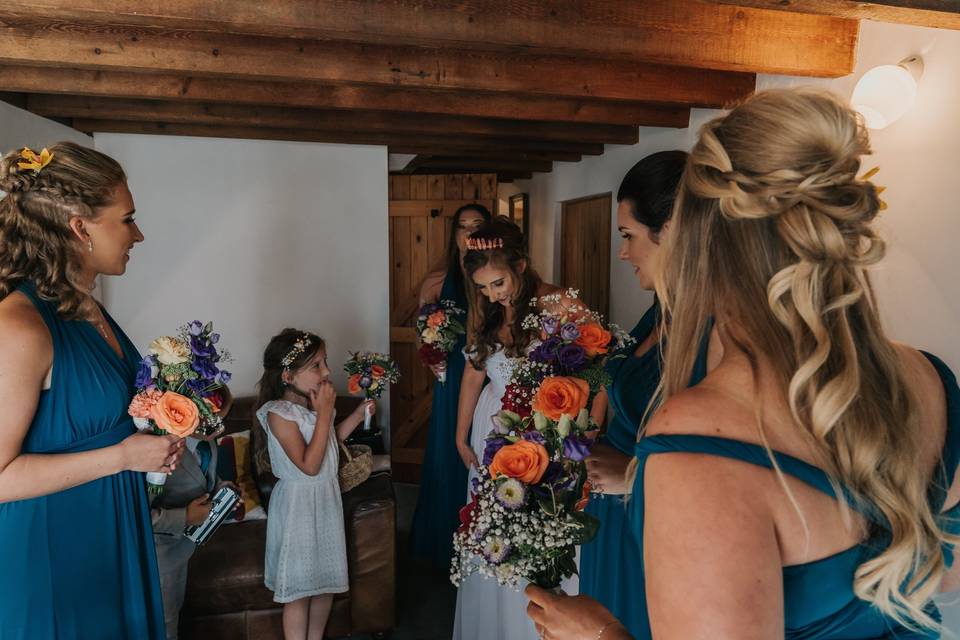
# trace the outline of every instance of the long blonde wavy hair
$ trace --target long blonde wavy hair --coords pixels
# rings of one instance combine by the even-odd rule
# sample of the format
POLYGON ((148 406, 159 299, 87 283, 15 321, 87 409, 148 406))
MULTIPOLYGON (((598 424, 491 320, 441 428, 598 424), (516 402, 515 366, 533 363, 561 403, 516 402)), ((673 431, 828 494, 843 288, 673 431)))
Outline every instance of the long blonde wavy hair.
MULTIPOLYGON (((795 420, 840 494, 843 487, 877 521, 870 525, 873 534, 882 532, 889 545, 857 568, 853 590, 888 616, 907 626, 937 627, 936 621, 924 611, 946 568, 940 544, 959 540, 941 529, 926 495, 932 474, 918 467, 921 449, 918 403, 907 382, 899 355, 882 329, 867 270, 884 256, 886 246, 870 226, 880 207, 875 185, 858 177, 862 156, 870 153, 868 136, 857 114, 830 94, 809 90, 774 90, 756 94, 728 114, 706 124, 688 160, 673 216, 673 227, 667 232, 655 288, 663 309, 663 336, 669 345, 699 344, 709 317, 730 319, 742 329, 733 338, 755 366, 761 357, 771 363, 795 420)), ((657 405, 688 387, 696 356, 695 350, 666 348, 657 405)), ((760 437, 766 441, 757 406, 760 437)))
POLYGON ((82 281, 82 245, 67 224, 73 216, 93 220, 98 216, 98 208, 110 204, 116 188, 126 182, 125 172, 116 161, 103 153, 71 142, 61 142, 51 147, 52 159, 39 173, 17 167, 21 159, 19 150, 9 152, 0 159, 0 191, 7 193, 0 202, 0 299, 4 298, 22 282, 31 280, 42 298, 58 301, 58 312, 67 319, 88 319, 95 316, 95 302, 82 281))

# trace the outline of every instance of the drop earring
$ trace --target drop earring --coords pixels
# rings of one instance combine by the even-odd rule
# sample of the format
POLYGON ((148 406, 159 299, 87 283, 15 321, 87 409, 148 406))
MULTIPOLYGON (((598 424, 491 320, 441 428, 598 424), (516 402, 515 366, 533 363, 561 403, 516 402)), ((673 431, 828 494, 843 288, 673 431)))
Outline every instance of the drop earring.
POLYGON ((88 249, 89 253, 93 254, 93 246, 92 239, 88 239, 88 249))

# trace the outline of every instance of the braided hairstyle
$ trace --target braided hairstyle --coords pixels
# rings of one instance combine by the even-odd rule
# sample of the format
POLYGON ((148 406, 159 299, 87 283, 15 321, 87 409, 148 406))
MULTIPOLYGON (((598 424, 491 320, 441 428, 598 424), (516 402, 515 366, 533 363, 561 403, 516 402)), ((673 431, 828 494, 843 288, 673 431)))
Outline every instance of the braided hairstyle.
POLYGON ((126 176, 120 165, 107 155, 72 142, 60 142, 51 147, 52 160, 39 173, 17 166, 21 159, 19 150, 9 152, 0 159, 0 191, 7 193, 0 201, 0 299, 4 298, 23 281, 32 281, 41 297, 58 302, 58 312, 68 319, 86 319, 95 316, 95 302, 82 282, 82 246, 67 224, 73 216, 92 220, 97 218, 99 208, 110 204, 117 187, 126 183, 126 176))
MULTIPOLYGON (((472 233, 470 238, 476 240, 502 241, 502 246, 494 249, 478 250, 468 250, 464 257, 464 270, 470 281, 477 271, 487 265, 492 265, 509 270, 517 286, 513 301, 515 315, 510 326, 511 344, 505 346, 507 354, 513 357, 523 354, 531 340, 531 333, 522 327, 523 320, 532 310, 531 300, 536 297, 541 281, 536 272, 530 267, 523 236, 518 226, 503 216, 496 216, 472 233)), ((469 306, 468 329, 468 350, 471 354, 471 361, 476 368, 481 369, 500 344, 498 334, 505 321, 506 312, 502 304, 492 303, 479 293, 478 286, 467 286, 469 306)))
MULTIPOLYGON (((728 114, 705 125, 686 165, 671 227, 665 235, 663 265, 655 286, 664 311, 664 334, 671 344, 697 344, 709 317, 727 318, 743 329, 733 339, 755 366, 761 356, 772 364, 794 420, 836 486, 847 490, 871 515, 867 527, 880 552, 856 569, 854 592, 892 618, 909 626, 936 627, 936 621, 924 610, 946 569, 940 544, 959 540, 940 528, 926 496, 931 475, 916 468, 921 453, 918 402, 909 387, 899 355, 882 329, 867 270, 884 256, 884 244, 871 225, 880 208, 875 185, 858 177, 862 156, 870 153, 868 135, 858 115, 830 94, 809 90, 777 90, 758 93, 728 114)), ((686 388, 694 366, 695 350, 667 348, 658 403, 686 388)))

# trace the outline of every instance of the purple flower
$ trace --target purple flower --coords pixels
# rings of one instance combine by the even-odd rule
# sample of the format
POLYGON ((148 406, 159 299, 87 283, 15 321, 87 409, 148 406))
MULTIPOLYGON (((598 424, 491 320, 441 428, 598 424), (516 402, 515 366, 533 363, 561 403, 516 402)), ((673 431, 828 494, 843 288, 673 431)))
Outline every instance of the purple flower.
POLYGON ((203 381, 210 382, 214 380, 220 372, 214 363, 206 359, 198 358, 191 362, 191 369, 198 374, 203 381))
POLYGON ((510 443, 507 439, 499 437, 487 440, 484 450, 482 463, 485 467, 490 465, 495 455, 501 448, 510 443))
POLYGON ((560 332, 561 338, 565 341, 571 341, 575 340, 581 335, 578 326, 572 322, 567 322, 561 327, 560 332))
POLYGON ((555 362, 557 358, 557 350, 561 344, 561 340, 556 337, 551 337, 542 343, 533 350, 530 355, 530 359, 536 362, 549 363, 555 362))
POLYGON ((191 336, 199 336, 203 331, 203 325, 199 320, 195 320, 190 322, 188 326, 188 330, 191 336))
POLYGON ((217 333, 214 333, 210 334, 209 339, 211 344, 216 344, 219 340, 221 336, 217 333))
POLYGON ((371 386, 373 381, 371 377, 367 375, 364 375, 359 378, 358 382, 358 386, 363 389, 367 389, 371 386))
POLYGON ((154 363, 152 356, 146 356, 140 362, 137 370, 135 384, 136 388, 142 389, 150 385, 153 382, 152 369, 154 363))
POLYGON ((556 317, 550 316, 543 316, 540 321, 541 327, 544 333, 551 336, 556 333, 559 323, 556 317))
POLYGON ((546 441, 544 437, 540 432, 535 430, 531 430, 523 433, 522 436, 523 439, 538 444, 545 446, 546 445, 546 441))
POLYGON ((564 439, 563 444, 563 451, 565 457, 576 462, 582 462, 590 453, 591 441, 584 437, 571 435, 564 439))
POLYGON ((558 354, 558 361, 561 367, 569 371, 578 371, 583 368, 587 360, 585 351, 581 346, 574 344, 569 344, 560 348, 558 354))
POLYGON ((202 358, 211 358, 216 356, 216 349, 210 341, 200 336, 191 336, 191 351, 193 355, 202 358))
POLYGON ((218 375, 218 379, 219 383, 225 385, 232 379, 232 375, 229 371, 221 370, 218 375))
POLYGON ((512 546, 506 543, 502 537, 498 536, 491 536, 483 546, 482 553, 487 560, 494 565, 498 565, 504 561, 509 555, 512 550, 512 546))

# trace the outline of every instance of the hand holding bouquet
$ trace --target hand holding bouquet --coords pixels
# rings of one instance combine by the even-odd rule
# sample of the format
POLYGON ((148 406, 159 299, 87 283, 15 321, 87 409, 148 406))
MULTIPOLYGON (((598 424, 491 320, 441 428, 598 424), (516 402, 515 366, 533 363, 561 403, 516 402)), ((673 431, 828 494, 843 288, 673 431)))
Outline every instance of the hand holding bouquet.
MULTIPOLYGON (((362 393, 366 399, 379 399, 387 385, 398 381, 400 376, 399 369, 389 356, 372 352, 356 352, 350 354, 350 359, 345 363, 344 370, 349 375, 348 382, 348 391, 352 394, 362 393)), ((365 415, 364 430, 369 430, 371 414, 368 410, 365 415)))
POLYGON ((458 308, 452 301, 442 300, 436 303, 428 303, 420 308, 416 326, 421 345, 417 352, 421 361, 433 371, 440 382, 444 383, 446 379, 446 362, 449 354, 456 346, 458 336, 465 334, 465 328, 460 318, 464 315, 464 311, 458 308))
MULTIPOLYGON (((212 324, 193 321, 179 330, 177 337, 163 336, 153 341, 148 348, 149 354, 140 362, 135 383, 137 392, 127 409, 138 429, 160 435, 169 434, 182 438, 190 436, 211 439, 222 430, 221 410, 224 396, 221 390, 230 379, 230 373, 219 368, 217 363, 230 360, 229 354, 218 350, 215 346, 220 336, 212 331, 212 324)), ((147 474, 148 488, 153 495, 161 494, 167 474, 152 472, 147 474)))

